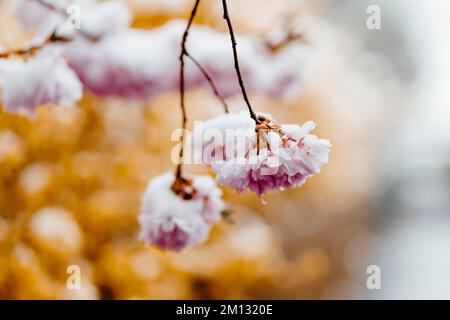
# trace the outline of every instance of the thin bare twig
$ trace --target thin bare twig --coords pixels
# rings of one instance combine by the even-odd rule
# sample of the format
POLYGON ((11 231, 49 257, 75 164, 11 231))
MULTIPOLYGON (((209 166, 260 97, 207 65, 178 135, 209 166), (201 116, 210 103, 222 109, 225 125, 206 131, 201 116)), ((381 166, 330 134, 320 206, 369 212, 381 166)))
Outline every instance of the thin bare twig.
POLYGON ((187 117, 185 105, 185 82, 184 71, 185 63, 184 58, 187 53, 186 47, 186 43, 189 33, 191 27, 199 5, 200 0, 196 0, 195 4, 192 10, 190 17, 182 38, 181 47, 181 52, 179 57, 180 63, 180 77, 179 81, 180 99, 180 104, 182 115, 182 129, 183 131, 181 139, 181 147, 179 155, 179 163, 176 169, 176 176, 175 183, 177 179, 182 179, 182 172, 183 160, 184 146, 186 134, 186 129, 187 117))
POLYGON ((218 90, 207 70, 202 66, 198 60, 194 58, 191 54, 187 52, 186 55, 196 66, 201 72, 208 82, 212 89, 215 95, 221 102, 224 108, 225 113, 229 113, 229 109, 227 104, 225 100, 218 90))
POLYGON ((41 50, 48 44, 52 43, 61 42, 67 42, 72 40, 73 39, 58 36, 54 31, 50 36, 40 43, 24 48, 14 49, 9 51, 3 52, 0 53, 0 58, 8 58, 12 56, 25 56, 32 55, 41 50))
POLYGON ((296 27, 295 23, 293 20, 294 18, 287 12, 281 23, 280 27, 283 34, 281 38, 276 40, 266 39, 264 42, 264 44, 268 50, 272 53, 276 53, 280 50, 284 48, 292 43, 297 41, 301 42, 305 44, 310 44, 309 40, 305 33, 297 31, 295 31, 296 27))
POLYGON ((270 52, 275 53, 279 51, 287 46, 293 42, 297 41, 301 41, 305 43, 309 43, 308 42, 304 34, 299 33, 295 33, 291 31, 288 31, 285 37, 277 42, 273 42, 267 41, 265 42, 265 46, 267 47, 270 52))
MULTIPOLYGON (((72 38, 63 37, 58 35, 56 29, 52 34, 47 37, 44 41, 39 44, 34 45, 24 48, 15 49, 5 52, 0 53, 0 58, 8 58, 11 56, 24 56, 31 55, 42 49, 47 45, 51 43, 60 42, 67 42, 73 40, 72 38)), ((69 19, 69 16, 65 9, 56 6, 44 0, 29 0, 34 1, 50 10, 59 14, 69 19)), ((85 38, 90 41, 98 41, 99 37, 90 34, 80 29, 76 29, 78 33, 85 38)))
POLYGON ((237 51, 237 43, 235 37, 231 20, 229 16, 227 4, 226 0, 222 0, 223 8, 223 17, 226 21, 228 26, 229 31, 232 45, 234 61, 235 68, 242 94, 247 105, 251 117, 258 125, 260 122, 256 114, 252 108, 245 88, 244 83, 240 69, 237 51))

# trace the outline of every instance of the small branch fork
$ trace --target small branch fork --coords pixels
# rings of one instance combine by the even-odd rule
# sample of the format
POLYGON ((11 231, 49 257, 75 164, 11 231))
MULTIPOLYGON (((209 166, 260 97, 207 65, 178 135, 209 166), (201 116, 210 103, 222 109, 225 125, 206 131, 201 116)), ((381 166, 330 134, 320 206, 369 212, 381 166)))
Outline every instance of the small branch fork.
POLYGON ((189 58, 201 72, 208 82, 217 98, 221 101, 225 112, 228 113, 229 109, 227 104, 218 90, 206 68, 187 51, 186 44, 192 24, 198 9, 201 0, 196 0, 183 35, 181 45, 181 52, 179 57, 180 65, 180 71, 179 78, 180 84, 179 88, 180 92, 180 104, 182 115, 182 129, 183 131, 181 139, 181 143, 182 143, 179 155, 179 163, 176 168, 176 178, 172 186, 172 191, 186 199, 190 197, 189 187, 190 185, 190 181, 182 177, 184 145, 186 137, 186 130, 187 116, 185 102, 185 57, 189 58))
POLYGON ((311 43, 308 38, 303 32, 295 31, 296 28, 295 23, 288 13, 284 18, 280 27, 283 34, 281 38, 273 40, 269 38, 263 42, 268 51, 272 53, 276 53, 284 48, 294 42, 302 42, 307 45, 311 43))
POLYGON ((44 41, 38 44, 29 46, 25 48, 15 49, 5 52, 0 52, 0 58, 8 58, 12 56, 27 56, 32 55, 44 48, 47 44, 61 42, 67 42, 72 40, 73 39, 62 37, 57 35, 55 31, 52 34, 47 37, 44 41))
MULTIPOLYGON (((228 113, 229 109, 224 99, 218 90, 207 70, 202 66, 200 62, 193 57, 187 50, 185 46, 186 41, 188 33, 191 26, 200 2, 201 0, 197 1, 191 14, 190 20, 184 35, 183 34, 182 54, 188 57, 195 65, 201 72, 208 82, 212 89, 214 93, 221 102, 223 106, 226 113, 228 113)), ((53 11, 58 13, 63 16, 68 18, 69 16, 65 10, 43 0, 33 0, 53 11)), ((82 36, 91 41, 98 41, 99 37, 94 36, 80 29, 78 31, 82 36)))
POLYGON ((268 41, 265 42, 265 45, 268 50, 272 53, 276 53, 285 47, 293 42, 297 41, 301 41, 305 43, 307 43, 308 42, 304 34, 299 33, 295 33, 291 30, 288 30, 284 38, 275 43, 268 41))
MULTIPOLYGON (((21 49, 16 49, 8 52, 0 53, 0 58, 7 58, 14 55, 24 56, 33 54, 42 49, 46 45, 50 43, 59 42, 67 42, 73 40, 69 38, 64 38, 57 35, 55 30, 45 41, 38 45, 35 45, 27 48, 21 49)), ((211 87, 214 94, 221 102, 226 113, 229 113, 229 109, 224 97, 220 94, 218 89, 205 67, 201 66, 203 65, 188 52, 184 46, 184 55, 188 57, 200 71, 207 81, 211 87)), ((34 1, 50 10, 68 18, 69 17, 65 9, 56 6, 44 0, 29 0, 34 1)), ((99 37, 94 36, 80 29, 76 31, 85 38, 90 41, 98 41, 99 37)))
MULTIPOLYGON (((201 65, 199 61, 194 58, 191 54, 187 52, 185 45, 187 38, 187 34, 185 39, 183 35, 183 45, 184 55, 188 57, 195 65, 201 72, 208 82, 212 89, 214 93, 223 105, 225 112, 228 114, 229 110, 224 98, 222 97, 207 70, 201 65)), ((60 14, 68 18, 69 17, 67 13, 64 9, 57 7, 49 3, 44 0, 33 0, 44 6, 51 10, 60 14)), ((94 36, 80 29, 78 32, 87 39, 91 41, 95 41, 99 40, 99 37, 94 36)), ((189 31, 196 13, 198 6, 200 1, 197 1, 191 14, 190 22, 186 30, 189 31)))
POLYGON ((182 128, 181 147, 179 155, 179 163, 176 168, 176 178, 172 188, 175 193, 179 193, 175 189, 179 181, 179 180, 183 180, 182 175, 183 158, 184 150, 184 146, 186 135, 186 129, 187 117, 185 103, 185 82, 184 71, 185 63, 184 58, 187 53, 186 47, 186 43, 189 33, 191 27, 199 5, 200 0, 196 0, 195 4, 193 8, 185 30, 182 38, 181 47, 181 52, 179 57, 180 65, 179 81, 180 99, 180 104, 182 116, 182 128))
MULTIPOLYGON (((204 67, 194 58, 190 55, 186 48, 186 43, 189 33, 191 27, 199 6, 201 0, 196 0, 182 38, 181 47, 181 52, 179 57, 180 65, 180 84, 179 88, 180 92, 180 104, 182 116, 182 127, 181 148, 179 154, 179 163, 176 168, 175 176, 175 180, 172 186, 172 190, 177 194, 185 198, 185 199, 190 197, 189 190, 192 189, 190 181, 182 177, 184 146, 186 135, 186 128, 187 118, 185 102, 185 62, 184 58, 187 57, 198 67, 210 84, 214 92, 224 105, 225 111, 228 112, 228 108, 224 100, 220 95, 210 76, 204 67)), ((237 50, 237 44, 231 20, 229 16, 228 8, 226 0, 222 0, 223 10, 223 18, 226 20, 232 45, 234 62, 236 73, 241 91, 251 117, 256 122, 256 131, 259 132, 259 126, 263 126, 267 128, 263 123, 264 118, 258 117, 252 108, 246 91, 240 68, 237 50)))
MULTIPOLYGON (((10 51, 0 53, 0 58, 8 58, 12 56, 25 56, 32 55, 41 50, 47 45, 52 43, 63 42, 68 42, 73 40, 72 38, 64 37, 58 35, 55 29, 45 40, 38 44, 32 45, 28 47, 10 50, 10 51)), ((43 6, 52 11, 59 14, 64 17, 68 18, 69 16, 65 9, 56 6, 43 0, 28 0, 30 1, 34 1, 40 5, 43 6)), ((77 29, 76 32, 86 39, 93 42, 98 41, 99 37, 90 34, 80 29, 77 29)))

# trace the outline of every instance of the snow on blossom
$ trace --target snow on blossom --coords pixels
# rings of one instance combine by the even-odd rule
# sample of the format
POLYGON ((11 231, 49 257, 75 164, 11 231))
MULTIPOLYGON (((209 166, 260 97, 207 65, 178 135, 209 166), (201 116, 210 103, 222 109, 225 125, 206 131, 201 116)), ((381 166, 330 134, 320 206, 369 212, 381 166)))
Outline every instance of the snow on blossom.
MULTIPOLYGON (((149 98, 168 91, 178 90, 179 46, 187 22, 182 20, 173 20, 158 28, 147 30, 130 28, 132 13, 125 3, 119 0, 102 1, 88 0, 41 0, 63 10, 71 6, 79 7, 81 30, 86 34, 99 38, 99 41, 89 41, 83 37, 75 37, 75 41, 61 45, 66 51, 69 63, 88 90, 100 96, 109 95, 140 99, 149 98)), ((303 46, 297 43, 292 43, 276 53, 271 52, 259 39, 247 37, 238 37, 242 73, 249 90, 259 91, 268 95, 278 97, 290 96, 298 92, 304 64, 306 51, 303 46)), ((223 96, 232 96, 240 92, 236 77, 228 33, 222 33, 205 26, 193 26, 187 47, 191 54, 204 65, 213 78, 223 96)), ((61 36, 76 36, 76 30, 71 28, 66 15, 51 10, 34 0, 15 0, 16 11, 24 26, 37 29, 39 38, 44 39, 56 29, 61 36)), ((209 84, 201 73, 190 60, 186 58, 186 88, 201 87, 209 88, 209 84)))
POLYGON ((248 189, 260 195, 272 190, 282 190, 302 185, 308 177, 320 172, 322 166, 328 162, 328 156, 331 145, 328 140, 321 139, 309 132, 315 128, 315 122, 309 121, 302 125, 277 125, 269 115, 259 115, 268 126, 262 125, 256 130, 255 123, 245 111, 240 113, 229 114, 207 121, 202 125, 197 125, 192 132, 194 153, 203 155, 203 163, 210 165, 217 174, 216 179, 219 184, 228 185, 240 193, 248 189), (207 130, 216 129, 224 135, 214 135, 216 139, 210 139, 207 130), (195 132, 202 129, 201 133, 195 132))
POLYGON ((192 149, 193 162, 197 164, 209 165, 215 162, 237 157, 239 152, 242 158, 248 149, 252 139, 255 128, 255 122, 250 117, 248 112, 244 110, 239 112, 229 113, 222 116, 210 119, 207 121, 199 121, 195 122, 194 128, 189 137, 192 149))
POLYGON ((59 48, 50 48, 40 52, 36 57, 26 61, 18 59, 0 59, 0 84, 3 94, 3 103, 6 110, 15 111, 22 109, 32 115, 36 106, 49 103, 71 105, 82 97, 82 85, 75 73, 67 64, 63 56, 63 51, 59 48))
POLYGON ((117 0, 102 1, 88 0, 41 0, 44 2, 58 9, 59 13, 52 10, 38 1, 34 0, 14 0, 17 14, 19 18, 25 27, 36 29, 39 35, 44 37, 58 29, 58 34, 67 36, 75 34, 76 25, 79 21, 79 27, 85 32, 93 37, 97 37, 123 29, 128 28, 132 19, 132 15, 131 11, 123 1, 117 0))
POLYGON ((143 98, 155 96, 170 89, 175 90, 178 84, 176 72, 178 64, 176 57, 179 44, 175 34, 172 40, 155 32, 129 29, 105 37, 96 42, 92 42, 82 39, 69 43, 65 47, 70 65, 76 72, 88 90, 99 96, 113 95, 128 98, 143 98))
MULTIPOLYGON (((66 19, 61 15, 57 13, 53 12, 43 5, 37 1, 33 0, 14 0, 13 3, 16 13, 18 17, 22 23, 26 28, 31 28, 36 29, 39 35, 46 35, 52 32, 60 26, 62 27, 66 19)), ((67 1, 57 0, 46 0, 46 4, 55 5, 67 4, 67 1)))
MULTIPOLYGON (((178 89, 179 65, 179 48, 186 21, 174 20, 161 27, 150 30, 126 29, 109 34, 96 42, 91 42, 81 39, 65 45, 70 64, 88 89, 99 96, 114 95, 131 98, 147 98, 161 93, 178 89)), ((272 53, 258 40, 246 37, 238 37, 241 68, 248 89, 262 92, 272 96, 282 97, 298 92, 306 52, 300 44, 292 44, 276 54, 272 53)), ((221 33, 204 26, 193 26, 187 44, 188 51, 209 71, 223 96, 231 96, 240 92, 236 77, 228 33, 221 33)), ((207 88, 208 84, 201 73, 187 57, 186 59, 186 84, 188 88, 201 86, 207 88)))
POLYGON ((221 198, 222 191, 218 188, 214 180, 209 176, 194 176, 191 183, 192 191, 192 198, 188 199, 184 199, 175 193, 171 188, 175 178, 172 173, 165 173, 151 180, 148 185, 142 199, 142 212, 139 217, 139 221, 141 228, 141 236, 144 241, 164 249, 179 251, 183 249, 202 242, 206 240, 213 224, 219 221, 221 216, 221 212, 226 207, 221 198))

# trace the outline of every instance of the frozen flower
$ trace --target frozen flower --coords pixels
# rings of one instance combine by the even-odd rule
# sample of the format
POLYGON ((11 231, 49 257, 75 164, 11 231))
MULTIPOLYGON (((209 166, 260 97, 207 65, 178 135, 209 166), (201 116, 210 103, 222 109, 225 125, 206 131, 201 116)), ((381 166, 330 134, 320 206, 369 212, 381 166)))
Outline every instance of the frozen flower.
POLYGON ((35 58, 28 61, 16 60, 0 60, 0 85, 3 90, 3 95, 4 105, 7 110, 13 111, 17 111, 22 108, 32 115, 36 106, 43 104, 49 103, 71 105, 82 97, 82 85, 73 70, 69 68, 59 48, 52 48, 49 50, 44 50, 35 58))
MULTIPOLYGON (((328 156, 331 145, 328 140, 320 139, 309 132, 315 128, 315 123, 310 121, 301 126, 297 125, 278 125, 268 115, 258 116, 263 123, 255 127, 255 122, 249 117, 248 113, 241 112, 220 117, 205 122, 202 129, 203 131, 200 145, 194 141, 194 150, 196 154, 202 153, 205 164, 209 164, 217 174, 216 179, 219 184, 225 184, 230 186, 240 193, 248 189, 260 195, 272 190, 282 190, 299 186, 305 182, 307 178, 320 172, 322 166, 328 162, 328 156), (211 140, 206 137, 204 128, 215 128, 224 133, 223 138, 211 140), (233 138, 229 139, 230 134, 233 138)), ((192 135, 196 135, 197 126, 192 135)))
POLYGON ((81 28, 90 35, 97 37, 99 37, 129 28, 132 19, 132 12, 124 1, 116 0, 102 1, 82 0, 78 0, 82 17, 81 22, 81 28))
MULTIPOLYGON (((80 39, 64 45, 68 56, 69 63, 75 70, 87 89, 100 96, 113 95, 130 98, 147 98, 178 89, 180 36, 186 27, 186 21, 175 20, 153 30, 128 29, 118 30, 94 42, 80 39)), ((298 92, 305 58, 305 50, 299 45, 294 44, 274 54, 268 51, 266 47, 256 40, 246 37, 239 38, 241 68, 249 90, 261 91, 271 96, 282 97, 298 92)), ((222 95, 226 97, 240 93, 240 89, 236 81, 233 58, 229 46, 229 34, 221 33, 204 26, 193 26, 187 46, 189 51, 209 72, 222 95)), ((201 87, 209 88, 209 84, 199 70, 190 60, 186 59, 186 88, 201 87)))
POLYGON ((124 30, 102 38, 95 42, 79 39, 65 45, 69 63, 88 90, 99 96, 118 96, 126 98, 142 99, 156 96, 157 94, 173 90, 177 87, 177 62, 176 57, 178 37, 170 38, 160 37, 151 31, 133 30, 124 30), (172 46, 166 42, 171 40, 172 46))
POLYGON ((190 180, 179 180, 174 184, 175 176, 171 173, 165 173, 151 180, 142 198, 142 212, 139 217, 141 228, 141 236, 145 242, 153 244, 161 248, 177 251, 205 241, 209 234, 212 224, 218 221, 225 206, 221 198, 222 191, 217 186, 212 178, 208 176, 197 176, 190 180))
POLYGON ((207 121, 200 121, 195 123, 194 128, 189 138, 192 145, 194 163, 208 165, 215 161, 225 160, 231 157, 233 158, 237 156, 237 151, 246 152, 255 130, 255 122, 251 119, 246 111, 228 113, 219 117, 213 118, 207 121))

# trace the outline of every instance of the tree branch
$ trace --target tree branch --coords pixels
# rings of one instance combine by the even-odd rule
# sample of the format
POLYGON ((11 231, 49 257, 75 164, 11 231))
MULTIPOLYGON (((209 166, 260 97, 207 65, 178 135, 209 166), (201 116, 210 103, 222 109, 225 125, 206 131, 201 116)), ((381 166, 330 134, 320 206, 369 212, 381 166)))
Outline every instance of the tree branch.
POLYGON ((185 105, 185 82, 184 71, 185 63, 184 58, 187 53, 186 47, 186 43, 189 33, 191 27, 199 6, 200 0, 196 0, 195 4, 193 8, 185 30, 182 38, 181 47, 181 52, 179 57, 180 63, 180 77, 179 81, 180 99, 180 104, 182 116, 182 129, 183 131, 181 139, 182 144, 179 155, 179 163, 176 169, 176 176, 175 183, 177 179, 182 179, 182 172, 183 160, 184 146, 186 134, 186 129, 187 117, 185 105))
POLYGON ((227 104, 225 100, 218 90, 207 70, 201 65, 199 61, 194 58, 190 53, 186 52, 186 56, 192 61, 201 72, 206 79, 210 85, 215 95, 221 102, 223 106, 225 113, 229 113, 229 109, 227 104))
POLYGON ((26 56, 31 55, 43 49, 47 44, 59 42, 67 42, 72 40, 73 39, 61 37, 56 34, 56 32, 53 32, 49 37, 39 44, 28 46, 30 47, 15 49, 4 52, 0 52, 0 58, 8 58, 11 56, 26 56))
MULTIPOLYGON (((15 49, 5 52, 0 52, 0 58, 8 58, 11 56, 22 56, 31 55, 43 49, 47 44, 59 42, 66 42, 71 41, 74 39, 59 36, 56 29, 52 34, 47 37, 42 43, 34 45, 24 48, 15 49)), ((56 6, 43 0, 29 0, 34 1, 50 10, 67 18, 69 17, 68 13, 62 8, 56 6)), ((98 41, 99 37, 90 34, 80 29, 76 29, 77 33, 78 33, 85 38, 90 41, 98 41)))
POLYGON ((253 110, 250 103, 244 84, 240 69, 237 51, 237 43, 235 37, 231 20, 229 16, 227 4, 226 0, 222 0, 223 8, 223 17, 226 21, 228 26, 229 31, 232 45, 234 61, 234 64, 239 83, 243 96, 249 110, 250 116, 258 125, 260 122, 256 114, 253 110))

